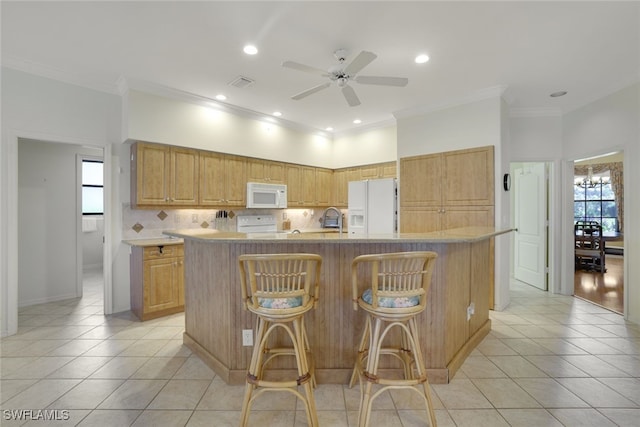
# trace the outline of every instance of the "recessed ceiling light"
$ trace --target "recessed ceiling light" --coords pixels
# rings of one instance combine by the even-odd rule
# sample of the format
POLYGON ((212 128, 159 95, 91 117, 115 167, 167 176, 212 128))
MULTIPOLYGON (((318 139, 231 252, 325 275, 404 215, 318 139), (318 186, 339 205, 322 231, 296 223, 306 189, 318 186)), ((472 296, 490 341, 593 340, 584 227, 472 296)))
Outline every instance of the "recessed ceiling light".
POLYGON ((332 127, 329 127, 325 128, 325 130, 330 132, 334 130, 332 127))
POLYGON ((361 122, 361 120, 360 119, 356 119, 352 122, 355 124, 360 124, 361 122))
POLYGON ((222 94, 217 94, 215 98, 220 101, 223 101, 227 99, 227 97, 226 96, 222 94))
POLYGON ((560 97, 565 95, 569 92, 565 91, 558 91, 550 94, 550 97, 560 97))
POLYGON ((429 56, 425 54, 421 54, 417 56, 416 56, 414 61, 418 64, 422 64, 428 62, 429 60, 429 56))
POLYGON ((274 111, 276 112, 273 112, 273 116, 279 117, 282 116, 282 113, 278 111, 274 111))
POLYGON ((243 49, 244 53, 248 54, 249 55, 254 55, 258 53, 258 49, 253 45, 245 45, 243 49))

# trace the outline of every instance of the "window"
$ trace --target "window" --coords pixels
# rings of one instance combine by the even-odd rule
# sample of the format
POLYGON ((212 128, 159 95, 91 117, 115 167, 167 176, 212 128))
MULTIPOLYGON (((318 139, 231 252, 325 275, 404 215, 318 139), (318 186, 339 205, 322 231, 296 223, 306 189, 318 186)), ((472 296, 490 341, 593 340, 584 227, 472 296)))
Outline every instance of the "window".
MULTIPOLYGON (((579 185, 577 179, 574 188, 574 221, 582 220, 593 221, 597 221, 602 225, 603 231, 610 231, 614 232, 619 230, 617 216, 617 207, 614 193, 612 189, 610 180, 606 178, 598 181, 593 187, 579 185)), ((581 179, 584 177, 576 177, 581 179)))
POLYGON ((104 210, 103 207, 103 162, 95 160, 82 160, 82 211, 83 215, 102 215, 104 210))

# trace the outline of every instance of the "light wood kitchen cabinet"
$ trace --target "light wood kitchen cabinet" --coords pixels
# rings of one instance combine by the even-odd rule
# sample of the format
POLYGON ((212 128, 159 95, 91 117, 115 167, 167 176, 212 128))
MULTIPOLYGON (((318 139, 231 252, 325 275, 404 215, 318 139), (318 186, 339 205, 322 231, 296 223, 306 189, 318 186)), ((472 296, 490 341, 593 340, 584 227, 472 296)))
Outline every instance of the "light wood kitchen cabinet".
POLYGON ((402 232, 427 232, 469 226, 489 226, 494 224, 494 181, 493 146, 404 158, 400 160, 400 228, 402 232))
POLYGON ((333 189, 333 174, 332 170, 328 169, 320 168, 315 168, 315 186, 316 200, 317 206, 322 207, 326 207, 331 206, 333 189))
POLYGON ((131 310, 142 321, 184 311, 184 245, 180 244, 173 245, 145 246, 136 246, 132 247, 130 264, 131 310))
POLYGON ((302 165, 288 164, 286 168, 287 176, 287 187, 288 207, 292 208, 310 206, 315 206, 316 202, 316 168, 302 165))
POLYGON ((211 152, 200 152, 199 202, 200 206, 224 207, 241 206, 246 206, 246 165, 245 158, 242 157, 211 152))
POLYGON ((400 159, 400 206, 404 208, 409 207, 438 207, 442 205, 442 187, 441 183, 442 177, 442 158, 440 154, 434 154, 400 159))
POLYGON ((446 207, 413 207, 401 209, 401 231, 404 233, 416 233, 429 232, 471 226, 492 226, 494 223, 494 206, 448 206, 446 207))
POLYGON ((198 204, 199 156, 198 151, 193 149, 141 142, 137 142, 131 146, 131 170, 132 176, 131 201, 132 207, 152 207, 163 206, 192 207, 198 204))
POLYGON ((256 182, 275 183, 280 184, 285 183, 285 164, 280 162, 251 158, 247 158, 247 182, 256 182))
POLYGON ((131 146, 131 204, 133 208, 218 208, 246 206, 246 182, 253 182, 288 184, 288 204, 290 208, 341 206, 347 207, 348 201, 348 182, 366 179, 375 179, 396 176, 396 161, 335 170, 220 153, 139 141, 131 146))
POLYGON ((373 164, 360 167, 360 180, 370 179, 397 178, 396 167, 396 162, 387 162, 385 163, 373 164))
POLYGON ((494 205, 494 150, 492 146, 448 152, 442 154, 443 167, 442 196, 444 205, 454 205, 467 206, 472 205, 481 206, 494 205))
POLYGON ((347 169, 342 169, 334 171, 333 176, 333 184, 332 184, 334 191, 332 201, 332 206, 342 207, 346 207, 348 204, 348 173, 347 169))

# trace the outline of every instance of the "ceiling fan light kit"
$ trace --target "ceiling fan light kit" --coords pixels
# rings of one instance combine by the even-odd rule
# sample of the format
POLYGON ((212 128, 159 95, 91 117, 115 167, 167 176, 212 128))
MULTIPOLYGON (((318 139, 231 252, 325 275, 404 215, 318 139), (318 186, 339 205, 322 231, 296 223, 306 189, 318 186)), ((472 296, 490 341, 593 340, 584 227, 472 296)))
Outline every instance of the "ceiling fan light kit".
POLYGON ((400 77, 372 76, 361 76, 357 75, 361 70, 377 58, 376 54, 366 51, 361 51, 349 64, 345 65, 345 60, 349 53, 344 49, 338 49, 333 53, 339 63, 331 67, 326 71, 317 68, 291 61, 286 61, 282 63, 283 67, 313 74, 323 77, 328 77, 330 81, 310 88, 292 96, 291 99, 295 100, 299 100, 329 87, 333 81, 341 90, 342 94, 349 106, 353 107, 361 104, 361 103, 355 91, 348 83, 351 81, 361 84, 403 87, 408 84, 408 79, 400 77))

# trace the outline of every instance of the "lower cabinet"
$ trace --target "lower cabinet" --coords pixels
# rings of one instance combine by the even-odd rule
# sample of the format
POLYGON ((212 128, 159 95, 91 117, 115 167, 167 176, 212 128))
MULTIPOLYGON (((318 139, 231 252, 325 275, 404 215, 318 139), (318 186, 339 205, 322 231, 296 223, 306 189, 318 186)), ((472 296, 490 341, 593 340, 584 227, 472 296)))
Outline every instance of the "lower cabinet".
POLYGON ((184 311, 184 247, 181 243, 175 245, 153 246, 142 247, 138 246, 132 248, 130 268, 131 282, 131 308, 134 314, 143 321, 175 313, 184 311))

